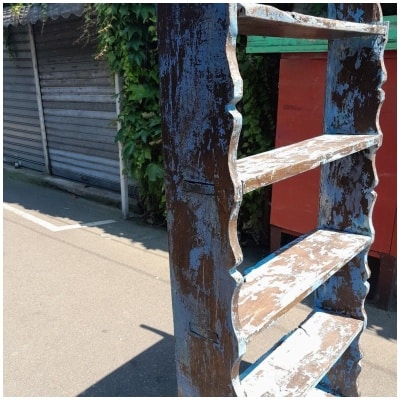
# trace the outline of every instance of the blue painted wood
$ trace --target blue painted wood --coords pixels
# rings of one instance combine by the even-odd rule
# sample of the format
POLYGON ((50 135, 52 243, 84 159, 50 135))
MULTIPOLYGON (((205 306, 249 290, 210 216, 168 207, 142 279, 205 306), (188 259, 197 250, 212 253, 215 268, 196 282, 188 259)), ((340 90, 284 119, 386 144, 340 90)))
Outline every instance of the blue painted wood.
MULTIPOLYGON (((325 134, 360 134, 381 135, 379 124, 379 113, 384 97, 381 87, 386 78, 383 63, 383 54, 387 36, 373 36, 366 38, 335 40, 329 42, 327 80, 324 125, 325 134)), ((330 229, 373 237, 372 211, 376 196, 374 189, 377 184, 375 165, 375 154, 378 147, 373 147, 329 164, 322 167, 319 221, 320 228, 330 229)), ((362 320, 366 323, 364 304, 368 289, 369 270, 367 263, 368 248, 356 257, 316 291, 316 307, 336 312, 362 320)), ((357 380, 360 370, 359 362, 362 357, 358 337, 324 379, 323 384, 331 390, 344 396, 359 396, 357 380)), ((328 9, 330 18, 364 22, 383 21, 379 4, 330 4, 328 9)))
POLYGON ((237 190, 240 186, 235 176, 231 177, 241 125, 241 116, 236 110, 235 106, 242 96, 242 82, 236 62, 235 43, 237 33, 235 4, 177 4, 173 5, 159 4, 158 9, 159 57, 161 88, 163 103, 162 121, 171 277, 173 305, 178 391, 179 396, 235 396, 234 384, 238 385, 238 373, 240 358, 240 348, 231 319, 236 288, 242 277, 235 272, 235 266, 241 262, 242 256, 237 239, 236 224, 240 195, 237 190))
MULTIPOLYGON (((242 95, 242 80, 239 73, 235 51, 237 28, 237 4, 159 4, 158 9, 158 29, 163 141, 172 296, 173 306, 178 396, 243 396, 262 392, 264 371, 271 386, 276 388, 268 393, 289 393, 302 395, 313 388, 305 386, 305 379, 314 386, 334 361, 339 360, 322 381, 326 390, 349 396, 358 395, 357 382, 360 356, 358 333, 365 320, 364 303, 368 288, 366 282, 368 275, 366 260, 368 245, 374 237, 371 218, 376 180, 374 159, 377 146, 381 141, 379 126, 376 121, 383 98, 380 86, 384 78, 382 59, 385 39, 374 34, 362 39, 333 39, 329 44, 328 83, 326 101, 325 134, 332 135, 376 135, 377 140, 367 141, 359 148, 353 143, 339 149, 333 158, 329 146, 310 150, 311 156, 289 151, 283 152, 279 180, 307 170, 317 161, 331 162, 322 168, 319 227, 326 230, 285 251, 275 255, 269 260, 276 269, 270 278, 255 269, 243 277, 236 269, 243 259, 237 236, 237 218, 243 193, 256 188, 245 188, 240 178, 247 174, 246 161, 237 162, 237 147, 242 121, 235 107, 242 95), (252 379, 239 378, 239 364, 249 338, 304 298, 306 294, 322 283, 316 294, 315 308, 322 311, 321 321, 312 317, 303 325, 312 328, 314 339, 308 342, 311 350, 298 355, 298 364, 292 371, 289 359, 283 357, 277 364, 287 367, 291 383, 281 391, 278 366, 274 377, 269 363, 260 362, 260 373, 250 373, 252 379), (325 313, 344 314, 352 329, 346 329, 346 324, 337 327, 337 335, 330 336, 324 319, 339 321, 343 318, 325 313), (335 344, 340 350, 326 360, 311 349, 326 355, 335 344), (342 232, 366 236, 362 246, 355 246, 354 236, 342 232), (300 287, 296 295, 287 288, 300 287), (263 301, 257 308, 256 299, 263 301), (296 165, 296 171, 286 167, 296 165), (318 261, 325 256, 324 264, 318 261)), ((367 4, 363 5, 333 5, 330 14, 339 19, 366 22, 380 20, 379 6, 367 4)), ((261 186, 274 182, 275 167, 267 174, 260 168, 271 164, 271 154, 265 154, 252 165, 251 179, 261 186)), ((301 330, 287 344, 292 352, 302 346, 304 334, 301 330)), ((277 344, 268 354, 272 360, 280 357, 277 344)), ((296 22, 294 28, 299 36, 304 33, 304 27, 296 22)), ((307 24, 306 34, 313 30, 307 24)), ((256 29, 263 29, 264 20, 256 29)), ((328 20, 325 30, 330 34, 328 20)), ((267 27, 276 26, 267 21, 267 27)))

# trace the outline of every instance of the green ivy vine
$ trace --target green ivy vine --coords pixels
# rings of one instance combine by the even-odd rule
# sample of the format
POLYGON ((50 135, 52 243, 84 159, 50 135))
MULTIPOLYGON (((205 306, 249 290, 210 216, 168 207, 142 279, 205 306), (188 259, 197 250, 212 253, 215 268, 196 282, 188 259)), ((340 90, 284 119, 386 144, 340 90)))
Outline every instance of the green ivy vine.
MULTIPOLYGON (((6 26, 8 27, 3 26, 3 47, 8 50, 7 51, 10 58, 16 58, 16 54, 11 44, 12 40, 11 39, 12 34, 11 33, 11 26, 6 26)), ((27 4, 25 3, 4 3, 3 7, 9 7, 12 15, 18 18, 20 17, 22 10, 27 4)))
MULTIPOLYGON (((274 147, 276 120, 279 62, 280 58, 278 54, 258 55, 246 53, 246 37, 239 36, 237 42, 237 55, 239 67, 243 81, 243 98, 237 106, 243 117, 243 125, 238 148, 238 158, 244 157, 269 150, 274 147)), ((269 240, 269 211, 271 199, 271 187, 266 187, 249 193, 244 196, 240 211, 238 223, 238 229, 241 234, 243 244, 249 239, 258 244, 267 244, 269 240)))
MULTIPOLYGON (((42 21, 47 20, 47 15, 48 3, 3 3, 3 8, 9 8, 12 16, 19 20, 24 9, 25 8, 29 8, 33 6, 39 6, 42 14, 42 21)), ((8 54, 12 59, 17 57, 16 53, 12 47, 12 38, 11 40, 12 32, 12 26, 11 25, 7 26, 3 26, 3 47, 8 50, 8 54)), ((44 26, 44 21, 43 25, 44 26)))
MULTIPOLYGON (((128 172, 139 184, 140 202, 144 215, 149 222, 163 222, 165 218, 165 192, 164 188, 159 95, 159 85, 157 55, 156 12, 154 4, 140 4, 98 3, 89 5, 86 13, 87 25, 93 24, 93 18, 97 27, 99 48, 98 56, 106 59, 112 72, 118 72, 123 79, 123 85, 121 95, 121 113, 119 117, 121 128, 116 138, 122 144, 123 156, 128 172)), ((277 75, 272 71, 277 71, 277 59, 272 56, 247 55, 245 51, 245 41, 240 37, 237 50, 240 68, 244 81, 244 96, 238 107, 242 113, 244 122, 239 148, 239 156, 245 156, 270 149, 274 143, 276 104, 273 100, 276 95, 277 75)), ((269 191, 264 189, 246 195, 242 205, 239 220, 239 229, 257 242, 265 235, 265 211, 268 201, 269 191)))
POLYGON ((105 57, 112 72, 117 72, 122 78, 122 89, 120 94, 121 104, 121 112, 119 116, 121 127, 115 139, 122 144, 122 152, 127 172, 137 182, 139 190, 139 204, 147 221, 153 223, 160 223, 164 220, 165 208, 160 112, 159 103, 159 87, 155 5, 144 3, 140 4, 126 3, 97 3, 92 5, 97 23, 99 47, 98 57, 105 57))

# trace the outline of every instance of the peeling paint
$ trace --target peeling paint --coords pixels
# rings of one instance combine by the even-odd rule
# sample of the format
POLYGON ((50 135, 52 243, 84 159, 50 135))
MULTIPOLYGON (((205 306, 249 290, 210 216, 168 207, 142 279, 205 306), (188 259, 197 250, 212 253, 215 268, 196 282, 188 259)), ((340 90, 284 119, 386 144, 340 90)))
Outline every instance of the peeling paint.
POLYGON ((245 282, 240 289, 238 302, 239 308, 239 317, 242 332, 248 339, 277 320, 286 310, 289 305, 300 301, 322 284, 355 256, 371 244, 369 236, 352 235, 320 230, 310 235, 303 236, 258 264, 254 268, 250 268, 245 276, 245 282))
POLYGON ((243 193, 247 193, 251 191, 259 188, 307 171, 328 163, 348 156, 356 152, 372 147, 377 147, 381 145, 382 141, 382 135, 323 135, 310 139, 295 144, 286 146, 248 157, 238 160, 237 164, 238 174, 243 186, 243 193))
MULTIPOLYGON (((385 34, 385 29, 379 24, 372 24, 366 23, 367 19, 360 21, 357 16, 365 14, 363 9, 359 8, 349 13, 348 22, 345 17, 340 23, 333 18, 322 18, 305 15, 293 12, 284 12, 273 7, 265 5, 244 3, 239 5, 238 13, 239 33, 246 35, 272 36, 298 38, 302 39, 306 38, 313 39, 340 39, 348 37, 355 37, 374 34, 385 34), (364 22, 364 24, 356 23, 353 22, 364 22)), ((338 17, 344 14, 340 11, 338 11, 338 17)))
POLYGON ((372 4, 330 5, 330 15, 343 21, 287 13, 266 5, 205 4, 158 4, 158 28, 163 140, 172 297, 176 345, 175 350, 179 396, 243 396, 267 394, 273 396, 319 394, 318 389, 313 389, 319 382, 333 393, 351 396, 358 394, 357 383, 361 354, 358 343, 359 335, 366 323, 364 304, 368 288, 367 252, 374 236, 372 211, 376 196, 374 189, 378 182, 375 167, 375 154, 382 140, 378 119, 384 95, 382 85, 386 77, 382 59, 387 32, 378 7, 372 4), (324 127, 322 135, 304 142, 237 160, 237 149, 243 118, 235 107, 244 92, 236 57, 236 35, 250 33, 266 35, 288 35, 292 37, 322 37, 330 39, 328 61, 324 127), (243 275, 235 268, 244 260, 237 236, 237 220, 243 195, 260 187, 270 184, 321 166, 320 214, 317 229, 251 267, 243 275), (303 324, 266 353, 249 371, 239 378, 239 364, 246 350, 246 342, 316 289, 315 313, 303 324))
POLYGON ((328 370, 338 360, 362 329, 362 322, 348 318, 317 312, 312 315, 287 337, 282 340, 282 344, 252 367, 248 375, 244 374, 242 382, 245 387, 246 394, 250 397, 298 397, 305 396, 311 388, 317 385, 322 377, 320 371, 328 370))

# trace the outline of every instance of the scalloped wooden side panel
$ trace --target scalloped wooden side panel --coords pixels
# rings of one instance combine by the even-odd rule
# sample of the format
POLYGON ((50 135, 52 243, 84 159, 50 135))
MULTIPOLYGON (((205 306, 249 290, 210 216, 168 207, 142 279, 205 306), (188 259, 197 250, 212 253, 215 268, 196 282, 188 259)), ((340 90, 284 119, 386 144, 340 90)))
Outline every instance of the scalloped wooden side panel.
MULTIPOLYGON (((329 45, 324 127, 326 134, 361 134, 381 135, 379 124, 379 113, 385 95, 381 88, 386 78, 383 57, 386 38, 382 36, 374 36, 367 38, 358 38, 330 41, 329 45)), ((321 182, 319 227, 374 237, 372 213, 376 196, 374 189, 378 182, 375 166, 376 147, 352 155, 324 166, 321 172, 321 182)), ((316 291, 316 307, 348 315, 366 322, 364 304, 368 289, 369 269, 367 263, 367 251, 363 251, 316 291)), ((357 338, 337 363, 325 377, 322 384, 334 392, 344 396, 360 396, 357 380, 360 370, 360 362, 362 355, 357 338)), ((380 6, 376 4, 331 4, 329 8, 329 17, 360 22, 383 21, 380 6)))
MULTIPOLYGON (((243 259, 238 241, 236 226, 240 203, 243 194, 236 161, 238 141, 242 122, 236 106, 242 95, 242 83, 236 59, 237 4, 178 4, 158 4, 158 32, 163 142, 170 260, 178 392, 178 396, 245 396, 239 377, 239 364, 246 345, 240 329, 238 310, 239 290, 245 279, 234 269, 243 259)), ((361 38, 331 40, 329 46, 325 123, 325 134, 348 134, 381 135, 378 118, 384 96, 381 86, 385 78, 383 59, 385 40, 380 35, 361 38)), ((323 165, 321 173, 319 228, 363 235, 373 238, 372 211, 375 199, 374 187, 377 183, 375 164, 376 146, 323 165)), ((326 281, 316 292, 316 308, 365 321, 364 301, 368 290, 367 248, 326 281)), ((357 380, 361 356, 358 335, 321 383, 339 395, 358 396, 357 380)), ((381 21, 380 6, 372 4, 335 4, 330 6, 330 17, 358 22, 381 21)))
POLYGON ((237 192, 240 185, 231 174, 241 127, 241 116, 236 110, 235 106, 242 96, 242 83, 236 60, 236 4, 158 4, 158 26, 159 56, 162 108, 162 122, 171 277, 178 391, 179 396, 235 396, 234 384, 238 379, 240 358, 239 345, 231 319, 233 298, 241 277, 230 272, 241 261, 242 256, 237 237, 236 224, 241 194, 237 192))

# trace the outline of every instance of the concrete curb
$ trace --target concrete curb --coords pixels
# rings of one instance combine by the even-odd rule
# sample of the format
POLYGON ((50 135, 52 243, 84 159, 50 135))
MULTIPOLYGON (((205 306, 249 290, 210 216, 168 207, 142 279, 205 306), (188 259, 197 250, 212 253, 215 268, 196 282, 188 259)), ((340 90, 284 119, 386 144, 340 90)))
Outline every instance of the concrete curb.
MULTIPOLYGON (((23 168, 17 168, 3 163, 3 174, 21 180, 26 180, 41 185, 45 185, 65 191, 81 197, 101 203, 119 208, 121 208, 121 198, 119 193, 114 192, 103 189, 97 188, 81 183, 49 175, 36 171, 23 168)), ((137 205, 134 200, 130 199, 130 204, 133 214, 137 209, 137 205)))

